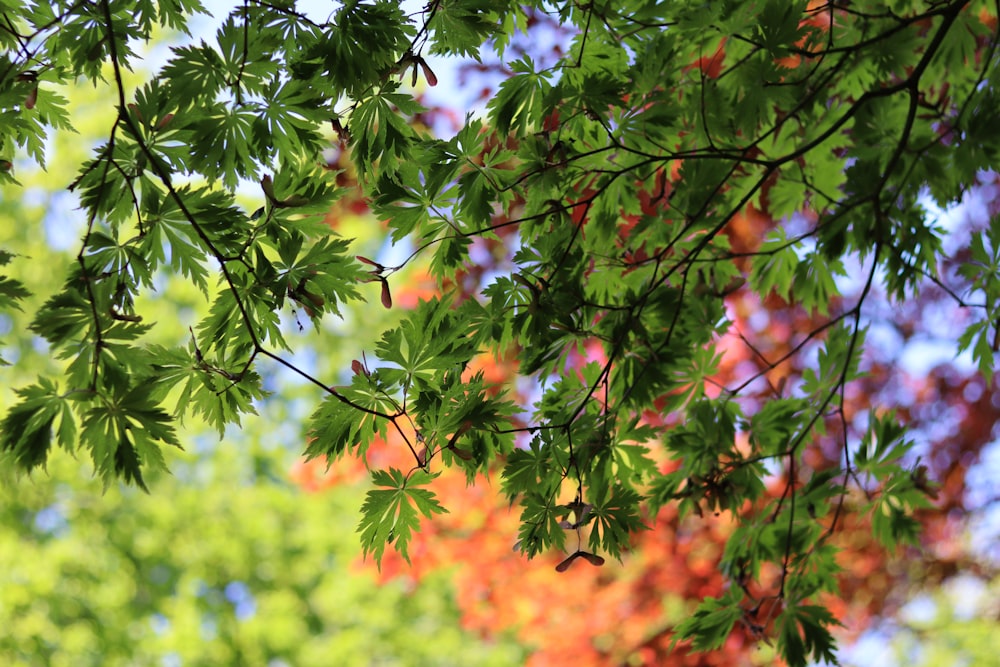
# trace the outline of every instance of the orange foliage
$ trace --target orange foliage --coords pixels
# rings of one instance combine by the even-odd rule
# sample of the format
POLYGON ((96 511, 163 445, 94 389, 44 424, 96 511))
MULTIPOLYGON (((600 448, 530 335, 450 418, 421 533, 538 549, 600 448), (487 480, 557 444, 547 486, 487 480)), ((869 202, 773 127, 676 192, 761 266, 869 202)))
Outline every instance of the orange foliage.
MULTIPOLYGON (((553 553, 528 562, 514 549, 519 523, 517 513, 501 496, 497 475, 478 477, 470 487, 461 472, 446 470, 434 481, 433 490, 450 513, 425 522, 410 546, 410 565, 390 549, 380 568, 382 579, 405 578, 417 582, 428 572, 446 567, 452 572, 465 627, 488 637, 510 629, 535 650, 528 665, 579 667, 606 665, 724 665, 779 664, 769 651, 754 651, 778 615, 777 572, 750 586, 757 605, 748 604, 743 618, 721 649, 708 654, 691 653, 682 645, 669 652, 673 629, 702 597, 722 595, 730 584, 717 571, 724 544, 734 525, 728 513, 680 518, 672 505, 646 520, 651 529, 638 536, 622 561, 595 568, 579 558, 564 574, 554 568, 565 556, 553 553)), ((799 378, 807 361, 796 351, 804 333, 820 329, 826 320, 771 296, 764 301, 744 287, 725 297, 732 328, 717 344, 722 356, 717 375, 705 387, 710 396, 758 377, 745 393, 752 401, 788 394, 784 387, 799 378)), ((852 636, 871 619, 898 602, 892 595, 907 573, 906 564, 873 542, 869 520, 850 511, 856 499, 848 496, 830 541, 839 551, 840 595, 823 600, 852 636)), ((931 478, 942 480, 939 508, 962 510, 965 474, 1000 414, 985 386, 975 400, 963 402, 961 389, 983 381, 949 376, 943 368, 927 378, 908 378, 915 398, 899 412, 906 422, 921 424, 920 406, 949 400, 966 405, 956 436, 933 442, 942 449, 929 463, 931 478)), ((899 380, 888 364, 868 359, 872 371, 845 397, 844 420, 827 419, 826 435, 803 451, 803 464, 814 471, 842 465, 844 428, 899 380)), ((963 552, 953 547, 956 528, 946 513, 938 511, 922 515, 929 552, 907 554, 941 579, 959 568, 963 552)), ((746 274, 752 254, 776 222, 767 214, 767 191, 774 178, 764 188, 760 210, 750 205, 731 219, 724 230, 739 267, 746 274)), ((365 465, 349 457, 328 469, 324 460, 297 463, 291 478, 309 492, 363 479, 365 465)), ((487 261, 470 263, 446 289, 458 291, 460 298, 472 298, 486 275, 510 260, 503 240, 475 240, 487 261)), ((481 354, 468 365, 466 377, 481 371, 488 385, 510 388, 518 370, 513 358, 481 354)), ((416 462, 398 432, 370 447, 367 464, 410 469, 416 462)), ((681 165, 673 160, 669 171, 658 172, 655 190, 638 189, 641 216, 658 215, 666 206, 681 165)), ((392 284, 397 305, 408 308, 436 293, 437 285, 425 271, 392 284)), ((641 219, 634 215, 619 224, 617 243, 627 264, 645 262, 656 249, 629 246, 629 234, 641 219)), ((721 75, 725 57, 725 41, 721 39, 714 53, 697 58, 689 68, 710 79, 721 75)), ((802 24, 826 32, 837 19, 825 2, 813 1, 802 24)), ((582 189, 569 209, 571 223, 585 228, 594 189, 582 189)), ((566 357, 569 370, 591 360, 607 362, 602 346, 594 341, 566 357)), ((645 423, 669 429, 671 417, 657 410, 643 414, 645 423)), ((773 497, 784 493, 789 480, 777 474, 767 491, 773 497)), ((557 130, 560 115, 554 111, 542 124, 545 132, 557 130)), ((781 61, 786 67, 798 67, 802 56, 794 54, 781 61)), ((993 29, 998 19, 983 9, 980 19, 993 29)), ((502 239, 516 232, 516 225, 497 227, 502 239)), ((569 534, 566 542, 571 551, 577 548, 577 535, 569 534)), ((807 49, 806 36, 796 46, 807 49)))
MULTIPOLYGON (((469 488, 463 475, 451 469, 435 480, 434 490, 451 513, 425 522, 410 548, 411 563, 407 564, 394 552, 387 552, 379 574, 385 581, 401 577, 417 582, 430 570, 451 569, 465 628, 488 637, 507 629, 515 629, 520 640, 536 649, 527 665, 559 667, 613 664, 657 665, 665 663, 669 641, 668 627, 680 619, 666 615, 665 607, 709 595, 720 596, 725 585, 715 566, 721 553, 721 545, 731 528, 725 516, 699 520, 679 520, 673 510, 664 510, 638 546, 621 564, 611 564, 598 571, 580 560, 562 575, 553 569, 562 556, 546 555, 528 564, 513 548, 518 526, 517 512, 509 508, 498 492, 496 481, 482 476, 469 488)), ((710 656, 687 653, 683 648, 673 654, 673 665, 748 665, 745 650, 750 638, 735 632, 722 650, 710 656)), ((292 477, 310 492, 356 477, 337 472, 340 462, 327 473, 320 462, 298 463, 292 477)), ((397 438, 374 444, 375 457, 404 466, 413 458, 397 438)))
POLYGON ((389 279, 392 284, 395 306, 405 309, 413 309, 422 301, 426 301, 439 294, 437 282, 425 269, 417 269, 403 274, 400 278, 389 279))
MULTIPOLYGON (((554 571, 563 555, 547 555, 529 563, 513 549, 518 529, 518 515, 501 496, 496 476, 481 476, 469 487, 463 475, 451 469, 435 480, 433 489, 451 513, 425 522, 410 547, 411 565, 390 550, 383 561, 380 576, 386 580, 402 577, 418 582, 426 573, 446 567, 452 572, 465 627, 486 637, 511 629, 534 650, 528 665, 579 667, 590 665, 746 665, 776 662, 770 652, 755 650, 777 613, 767 580, 753 587, 757 608, 747 608, 743 619, 721 649, 709 654, 690 653, 682 645, 670 653, 671 629, 692 607, 692 600, 721 595, 728 585, 717 569, 724 543, 732 528, 729 514, 681 519, 670 505, 648 521, 651 529, 637 537, 625 560, 596 569, 579 558, 565 574, 554 571)), ((814 330, 820 321, 774 297, 764 303, 744 288, 727 297, 733 330, 719 342, 723 357, 715 384, 722 385, 760 373, 765 380, 760 396, 779 394, 785 379, 798 374, 798 360, 772 367, 764 360, 791 354, 797 333, 814 330)), ((825 601, 853 635, 895 599, 891 596, 906 568, 872 541, 868 520, 846 511, 840 515, 832 543, 841 550, 841 594, 825 601)), ((963 437, 933 471, 943 480, 942 505, 960 507, 964 473, 971 461, 962 451, 974 451, 989 438, 989 428, 1000 412, 991 406, 989 392, 967 411, 963 437)), ((357 482, 365 475, 364 465, 349 457, 327 470, 325 461, 300 462, 292 469, 292 480, 313 493, 336 484, 357 482)), ((752 252, 773 220, 751 207, 733 219, 726 231, 736 252, 752 252)), ((399 434, 391 432, 388 440, 376 442, 368 451, 367 464, 411 469, 414 457, 399 434)), ((481 372, 497 388, 509 385, 517 373, 516 361, 482 353, 470 363, 467 373, 481 372)), ((836 439, 838 427, 832 420, 827 426, 830 436, 805 452, 804 464, 816 470, 838 464, 842 452, 836 439)), ((845 405, 848 420, 866 407, 888 377, 875 374, 845 405)), ((396 288, 399 304, 426 298, 437 289, 424 273, 396 288)), ((914 383, 921 402, 941 401, 956 379, 943 375, 914 383)), ((948 545, 956 528, 941 514, 928 512, 925 522, 929 544, 948 545)), ((936 549, 927 559, 943 564, 942 577, 958 566, 961 550, 936 549)), ((605 362, 603 350, 597 345, 567 359, 571 368, 592 359, 605 362)), ((781 495, 787 482, 782 478, 772 480, 771 495, 781 495)), ((663 415, 649 414, 649 423, 665 424, 663 415)), ((569 534, 568 549, 576 549, 576 535, 569 534)))
POLYGON ((996 14, 992 13, 989 9, 984 7, 979 12, 979 20, 991 31, 996 31, 998 24, 998 18, 996 14))
POLYGON ((482 353, 473 358, 466 369, 462 379, 467 380, 476 373, 482 372, 484 381, 493 393, 497 393, 516 376, 519 363, 517 359, 508 355, 498 358, 488 353, 482 353))

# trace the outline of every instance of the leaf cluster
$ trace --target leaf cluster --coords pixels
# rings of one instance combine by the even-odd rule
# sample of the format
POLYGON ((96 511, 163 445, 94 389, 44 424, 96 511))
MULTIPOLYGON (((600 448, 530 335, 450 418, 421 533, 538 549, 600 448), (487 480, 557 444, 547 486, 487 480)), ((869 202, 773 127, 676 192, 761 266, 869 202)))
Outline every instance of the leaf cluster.
MULTIPOLYGON (((60 88, 79 77, 108 86, 108 132, 71 186, 88 219, 63 287, 38 308, 32 328, 66 364, 64 379, 39 378, 5 417, 0 445, 22 471, 44 466, 53 444, 88 452, 100 476, 145 486, 143 470, 165 466, 162 445, 179 446, 174 424, 188 414, 201 415, 222 433, 266 394, 258 366, 263 360, 289 369, 325 394, 307 424, 310 457, 364 456, 377 437, 409 451, 412 467, 375 469, 359 527, 365 549, 379 560, 390 543, 405 556, 419 520, 445 511, 431 489, 440 467, 459 467, 470 480, 499 470, 504 494, 521 509, 520 550, 531 555, 577 543, 561 567, 627 555, 632 537, 652 523, 659 509, 675 502, 683 515, 727 512, 736 524, 720 566, 735 585, 724 599, 707 599, 676 632, 698 649, 718 648, 738 622, 774 635, 788 664, 832 659, 831 616, 818 597, 834 588, 836 567, 830 541, 843 510, 864 513, 886 549, 916 539, 918 510, 934 492, 921 467, 909 468, 907 439, 893 418, 874 414, 857 438, 848 431, 844 395, 863 374, 864 304, 876 289, 902 301, 939 276, 943 232, 925 212, 928 195, 940 207, 956 203, 999 154, 995 24, 979 19, 989 2, 754 2, 494 3, 434 0, 412 16, 389 0, 347 1, 322 24, 295 10, 294 3, 248 1, 234 8, 211 39, 174 46, 163 68, 136 88, 128 83, 139 45, 164 28, 183 31, 198 2, 6 3, 0 45, 0 180, 12 181, 16 155, 42 161, 46 132, 72 130, 60 88), (350 380, 318 378, 280 356, 292 348, 282 319, 303 312, 315 326, 362 294, 359 284, 379 281, 386 307, 397 268, 354 257, 349 243, 316 219, 346 192, 326 156, 346 149, 363 193, 396 242, 412 238, 416 250, 403 264, 425 257, 440 285, 460 294, 424 301, 374 342, 372 361, 356 362, 350 380), (503 58, 506 75, 482 115, 471 114, 451 139, 435 137, 418 119, 426 111, 405 79, 437 82, 422 54, 481 56, 490 47, 503 58), (722 376, 723 337, 735 335, 729 298, 736 294, 795 309, 808 324, 789 353, 739 385, 722 376), (153 345, 141 303, 166 276, 181 276, 210 303, 185 340, 153 345), (509 47, 515 32, 537 30, 539 9, 555 16, 571 35, 552 66, 509 47), (467 368, 480 353, 514 357, 533 398, 519 402, 467 368), (456 287, 478 261, 472 250, 491 243, 509 247, 507 264, 470 293, 456 287), (811 470, 803 453, 835 427, 846 445, 841 469, 811 470), (811 355, 798 383, 761 393, 748 387, 800 354, 811 355), (764 242, 740 232, 751 214, 768 219, 764 242), (748 592, 767 567, 781 573, 766 596, 748 592), (766 598, 776 610, 772 625, 754 617, 766 598), (240 205, 248 185, 259 205, 240 205)), ((1000 226, 975 239, 950 294, 974 315, 957 346, 971 349, 986 377, 992 373, 1000 297, 1000 226)), ((22 284, 0 279, 0 307, 27 297, 22 284)))

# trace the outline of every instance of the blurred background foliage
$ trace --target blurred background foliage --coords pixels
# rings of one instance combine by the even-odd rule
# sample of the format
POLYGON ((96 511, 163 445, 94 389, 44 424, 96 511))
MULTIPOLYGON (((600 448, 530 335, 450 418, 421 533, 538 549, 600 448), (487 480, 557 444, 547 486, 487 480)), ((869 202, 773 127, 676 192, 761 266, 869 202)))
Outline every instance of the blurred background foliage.
POLYGON ((5 484, 0 507, 0 660, 4 665, 291 665, 519 665, 522 651, 503 639, 486 642, 462 630, 446 572, 412 590, 401 580, 379 586, 371 570, 357 566, 357 487, 345 486, 324 495, 309 495, 273 476, 288 459, 280 449, 257 447, 252 459, 246 456, 245 442, 227 441, 196 466, 180 463, 177 478, 158 480, 155 495, 114 487, 104 494, 94 480, 79 476, 77 466, 60 459, 44 483, 5 484))

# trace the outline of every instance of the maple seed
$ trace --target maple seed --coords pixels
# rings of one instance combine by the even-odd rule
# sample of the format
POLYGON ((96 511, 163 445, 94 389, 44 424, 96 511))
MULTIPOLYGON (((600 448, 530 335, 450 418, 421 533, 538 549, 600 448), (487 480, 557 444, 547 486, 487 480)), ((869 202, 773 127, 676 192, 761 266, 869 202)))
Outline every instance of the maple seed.
POLYGON ((388 309, 392 308, 392 300, 390 291, 387 280, 382 279, 381 296, 381 302, 384 307, 388 309))
POLYGON ((367 264, 374 267, 373 273, 378 274, 382 273, 385 269, 384 266, 364 256, 356 255, 356 259, 363 263, 367 264))
POLYGON ((141 123, 145 124, 145 120, 144 116, 141 111, 137 105, 133 103, 129 103, 127 106, 128 108, 135 116, 141 123))
MULTIPOLYGON (((437 86, 438 80, 435 74, 423 59, 419 57, 418 62, 427 81, 429 86, 437 86)), ((415 79, 415 72, 414 77, 415 79)))
POLYGON ((321 296, 303 289, 301 294, 306 298, 317 308, 322 308, 325 304, 325 299, 321 296))
POLYGON ((933 500, 937 500, 939 496, 938 492, 928 478, 928 470, 927 466, 922 464, 917 466, 915 470, 911 473, 911 479, 917 489, 933 500))
POLYGON ((464 450, 458 448, 453 445, 449 445, 448 448, 456 457, 464 461, 470 461, 474 458, 472 454, 464 450))
POLYGON ((605 563, 605 559, 600 556, 582 550, 578 550, 562 561, 555 567, 556 571, 562 573, 569 569, 575 560, 582 557, 594 566, 601 566, 605 563))
POLYGON ((34 108, 37 101, 38 89, 37 85, 32 88, 25 101, 25 108, 30 110, 34 108))
POLYGON ((342 147, 351 142, 351 136, 348 128, 341 123, 339 118, 331 119, 331 126, 333 130, 337 135, 342 147))
POLYGON ((559 563, 555 568, 556 571, 561 573, 567 571, 572 564, 579 556, 579 552, 578 552, 571 555, 559 563))
POLYGON ((309 199, 300 195, 294 194, 280 201, 274 203, 280 208, 289 207, 296 207, 303 206, 309 203, 309 199))
POLYGON ((275 202, 275 194, 271 175, 265 174, 260 181, 263 191, 268 200, 273 203, 275 202))

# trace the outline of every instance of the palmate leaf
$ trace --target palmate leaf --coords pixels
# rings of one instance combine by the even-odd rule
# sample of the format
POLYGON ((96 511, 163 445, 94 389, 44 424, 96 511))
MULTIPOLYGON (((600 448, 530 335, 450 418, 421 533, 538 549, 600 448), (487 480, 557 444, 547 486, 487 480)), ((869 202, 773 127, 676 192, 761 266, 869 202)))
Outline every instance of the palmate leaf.
POLYGON ((376 81, 383 79, 409 45, 408 41, 417 31, 398 3, 380 1, 375 3, 365 2, 347 2, 335 15, 336 29, 327 32, 308 52, 309 56, 323 63, 323 81, 339 92, 359 97, 376 81))
POLYGON ((502 487, 505 494, 512 499, 519 495, 536 488, 548 478, 548 472, 552 467, 552 448, 544 446, 540 435, 531 439, 528 447, 517 449, 508 456, 502 475, 502 487))
POLYGON ((383 88, 360 103, 351 118, 352 131, 358 133, 354 148, 359 164, 364 174, 370 172, 379 161, 382 168, 392 172, 410 154, 411 148, 417 138, 417 133, 401 114, 414 114, 425 110, 408 96, 396 93, 397 85, 386 83, 383 88))
POLYGON ((381 488, 368 491, 362 509, 362 518, 358 526, 365 555, 372 555, 380 565, 386 545, 391 543, 404 559, 409 562, 408 546, 414 531, 419 528, 420 515, 428 518, 448 511, 438 502, 432 491, 420 487, 429 483, 435 476, 418 470, 409 477, 396 468, 385 470, 376 470, 372 472, 373 483, 381 488))
MULTIPOLYGON (((888 488, 872 505, 871 520, 872 534, 886 549, 894 550, 901 545, 911 545, 916 546, 919 542, 919 535, 922 527, 920 522, 914 517, 913 512, 916 508, 929 507, 930 503, 924 495, 912 489, 909 493, 898 489, 888 488)), ((890 483, 891 486, 899 486, 899 480, 894 484, 890 483)), ((900 480, 905 483, 908 476, 900 480)))
POLYGON ((82 445, 90 450, 96 470, 108 485, 116 478, 132 483, 148 492, 142 473, 143 468, 166 470, 166 464, 159 445, 164 444, 181 447, 174 428, 172 417, 152 400, 144 384, 132 388, 111 400, 90 408, 84 413, 80 436, 82 445))
POLYGON ((254 371, 245 371, 237 378, 228 373, 224 375, 214 371, 201 370, 195 377, 190 377, 185 390, 190 398, 192 413, 201 416, 218 431, 220 438, 224 435, 226 427, 231 424, 241 426, 243 415, 257 415, 255 403, 267 397, 268 393, 262 388, 262 378, 254 371))
POLYGON ((479 50, 485 41, 497 32, 497 19, 490 15, 508 9, 495 0, 460 0, 440 5, 429 25, 434 37, 432 44, 432 52, 450 55, 463 55, 480 60, 479 50))
POLYGON ((376 434, 376 426, 374 420, 367 420, 359 423, 356 417, 354 408, 341 402, 338 398, 332 396, 326 398, 319 408, 311 417, 308 430, 309 444, 304 452, 307 457, 312 458, 324 455, 332 459, 338 458, 354 446, 364 451, 371 445, 376 434))
POLYGON ((555 489, 542 486, 525 493, 520 497, 521 512, 518 539, 514 548, 530 557, 543 553, 548 549, 562 550, 566 542, 566 532, 560 521, 564 511, 558 507, 554 497, 555 489))
POLYGON ((601 550, 617 558, 621 558, 622 553, 629 545, 630 536, 647 528, 640 516, 640 495, 620 484, 615 484, 610 490, 605 487, 591 487, 598 491, 589 496, 592 506, 591 514, 594 518, 589 540, 592 549, 601 550))
POLYGON ((778 616, 777 621, 782 656, 790 667, 803 667, 816 661, 832 664, 838 663, 834 650, 835 642, 829 628, 841 625, 824 606, 788 603, 778 616))
POLYGON ((448 299, 435 298, 429 301, 421 302, 400 326, 384 334, 376 349, 380 359, 399 366, 399 371, 383 369, 384 376, 392 381, 407 384, 413 376, 427 377, 436 371, 453 369, 456 365, 465 365, 476 351, 465 330, 463 323, 456 317, 448 299))
POLYGON ((11 453, 18 467, 27 472, 46 463, 54 432, 59 445, 72 452, 76 444, 76 427, 74 417, 67 398, 59 394, 57 386, 46 378, 39 378, 39 383, 16 391, 22 400, 11 409, 0 424, 0 450, 11 453))
POLYGON ((971 351, 973 359, 977 362, 978 368, 988 382, 992 382, 995 366, 995 353, 993 345, 997 337, 997 329, 991 321, 982 320, 969 325, 959 338, 959 350, 971 351))
POLYGON ((682 640, 690 640, 693 648, 699 651, 707 651, 719 648, 726 640, 743 612, 739 605, 739 595, 734 591, 721 598, 709 597, 699 604, 694 613, 676 627, 676 638, 671 644, 675 645, 682 640))
POLYGON ((174 56, 164 68, 163 72, 173 98, 187 104, 192 104, 202 97, 211 99, 224 82, 222 57, 216 50, 202 41, 198 46, 173 47, 174 56))
POLYGON ((336 395, 328 395, 310 418, 308 431, 309 443, 305 452, 306 456, 312 458, 323 455, 335 459, 352 450, 362 459, 377 435, 385 436, 389 421, 372 413, 395 415, 399 406, 388 391, 389 387, 380 385, 379 377, 375 374, 370 378, 362 374, 354 375, 351 386, 338 388, 336 395), (359 408, 372 411, 362 413, 359 408))
POLYGON ((327 236, 318 240, 303 253, 295 253, 284 262, 275 264, 275 269, 282 273, 281 279, 286 281, 290 296, 301 302, 307 299, 316 320, 325 312, 340 314, 339 305, 352 300, 359 300, 361 296, 357 286, 367 278, 367 273, 349 253, 349 241, 331 236, 327 236))
POLYGON ((77 335, 92 323, 92 313, 86 300, 80 292, 69 287, 66 290, 48 299, 44 305, 38 311, 31 325, 32 330, 54 345, 63 344, 77 335))
POLYGON ((254 124, 259 115, 259 110, 252 105, 234 109, 221 105, 214 105, 203 110, 192 128, 193 134, 191 152, 194 166, 211 180, 221 179, 224 185, 232 191, 240 178, 257 179, 259 167, 251 157, 251 144, 254 124))
POLYGON ((511 451, 513 440, 510 433, 503 434, 512 427, 511 416, 520 410, 517 405, 505 397, 503 391, 494 395, 485 384, 482 371, 469 377, 464 375, 456 369, 437 374, 429 381, 417 377, 409 400, 416 415, 418 425, 425 440, 437 441, 440 446, 460 446, 471 455, 470 461, 479 466, 486 466, 499 455, 511 451), (445 443, 445 436, 455 434, 445 443))
POLYGON ((543 99, 552 86, 547 82, 548 74, 537 72, 534 63, 528 55, 511 65, 516 74, 502 83, 498 92, 490 104, 493 119, 498 131, 504 135, 512 131, 517 134, 525 134, 540 123, 543 99))
POLYGON ((226 357, 213 355, 201 356, 192 342, 188 349, 172 348, 156 345, 149 346, 149 375, 143 384, 150 400, 161 405, 173 405, 173 417, 182 422, 189 414, 202 418, 223 436, 228 425, 240 425, 242 416, 256 414, 255 403, 267 397, 268 393, 263 390, 261 377, 251 369, 238 376, 230 368, 239 369, 240 365, 228 361, 226 357))

